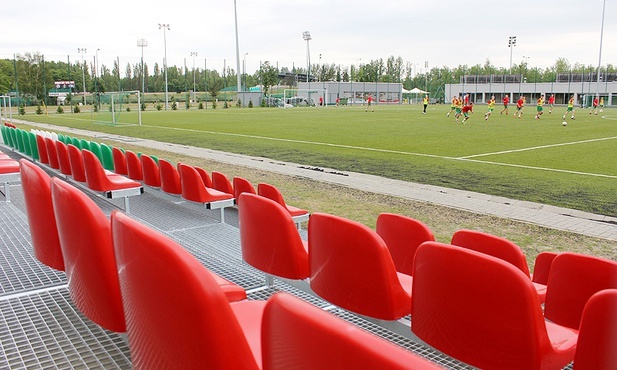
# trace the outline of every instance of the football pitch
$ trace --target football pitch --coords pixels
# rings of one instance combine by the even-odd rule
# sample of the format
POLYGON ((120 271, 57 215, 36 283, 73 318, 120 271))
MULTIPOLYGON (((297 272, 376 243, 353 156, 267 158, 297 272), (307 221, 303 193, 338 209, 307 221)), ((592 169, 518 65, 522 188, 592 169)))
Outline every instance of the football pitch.
POLYGON ((348 106, 320 108, 245 108, 163 111, 146 110, 142 115, 142 127, 129 124, 137 122, 135 111, 122 113, 121 121, 128 123, 115 126, 92 124, 89 113, 37 115, 28 113, 23 119, 123 135, 177 143, 298 163, 306 166, 327 167, 342 171, 354 171, 403 180, 448 187, 577 209, 617 217, 617 110, 612 108, 591 116, 588 109, 576 108, 576 120, 562 119, 566 107, 555 107, 551 115, 547 106, 541 119, 534 119, 535 106, 526 106, 522 118, 514 118, 512 105, 509 115, 500 115, 501 106, 497 106, 490 118, 485 120, 486 105, 476 105, 466 124, 456 123, 453 115, 446 117, 449 105, 430 105, 426 114, 422 114, 422 105, 413 105, 378 106, 367 112, 360 106, 348 106))

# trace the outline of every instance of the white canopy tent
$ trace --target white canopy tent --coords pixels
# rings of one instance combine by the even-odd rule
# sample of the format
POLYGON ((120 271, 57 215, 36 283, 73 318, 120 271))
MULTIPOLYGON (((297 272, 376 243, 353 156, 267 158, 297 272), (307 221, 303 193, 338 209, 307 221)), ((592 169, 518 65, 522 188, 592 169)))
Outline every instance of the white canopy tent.
POLYGON ((428 92, 420 89, 416 87, 412 88, 414 89, 408 90, 407 90, 403 88, 402 91, 403 94, 414 94, 416 99, 418 94, 428 94, 428 92))

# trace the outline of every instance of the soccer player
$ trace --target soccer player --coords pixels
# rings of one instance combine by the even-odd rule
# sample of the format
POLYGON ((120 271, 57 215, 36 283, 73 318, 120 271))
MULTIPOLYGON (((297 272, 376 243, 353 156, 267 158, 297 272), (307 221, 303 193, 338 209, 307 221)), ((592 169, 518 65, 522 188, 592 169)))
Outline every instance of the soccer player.
POLYGON ((509 99, 509 95, 507 94, 503 97, 502 101, 504 108, 500 113, 501 114, 505 113, 504 112, 504 110, 507 116, 508 114, 508 109, 509 99))
POLYGON ((567 114, 570 113, 571 115, 571 119, 575 120, 574 103, 574 95, 572 95, 568 102, 567 110, 566 111, 562 117, 562 119, 565 119, 567 114))
POLYGON ((537 99, 537 113, 535 117, 535 119, 540 119, 540 117, 543 113, 544 95, 541 95, 540 98, 537 99))
POLYGON ((429 98, 427 93, 423 99, 423 114, 426 114, 426 110, 429 103, 429 98))
POLYGON ((599 110, 601 114, 603 112, 604 104, 604 97, 601 97, 599 103, 599 107, 600 109, 599 110))
POLYGON ((548 103, 550 107, 549 112, 549 114, 551 114, 555 103, 555 95, 553 94, 552 93, 548 100, 548 103))
POLYGON ((455 114, 456 122, 458 122, 458 120, 462 113, 463 104, 463 100, 461 99, 457 99, 456 102, 455 110, 455 114))
POLYGON ((472 112, 473 114, 473 102, 469 102, 469 103, 463 106, 462 111, 464 117, 461 123, 464 124, 469 118, 469 112, 472 112))
POLYGON ((516 117, 518 113, 518 117, 520 119, 522 115, 524 106, 525 104, 525 97, 521 95, 517 101, 516 111, 515 112, 513 116, 514 117, 516 117))
POLYGON ((368 112, 369 107, 374 113, 374 107, 373 109, 372 104, 373 98, 371 94, 369 94, 366 100, 367 101, 367 105, 365 109, 365 112, 368 112))
POLYGON ((597 114, 599 102, 599 100, 598 96, 595 96, 592 103, 592 108, 589 113, 591 116, 592 112, 594 112, 596 116, 597 114))
POLYGON ((455 111, 456 105, 456 103, 458 99, 458 98, 456 95, 452 97, 450 110, 447 114, 447 117, 449 117, 452 112, 455 111))
POLYGON ((485 114, 485 120, 489 120, 488 119, 494 110, 495 103, 495 97, 493 94, 488 102, 488 109, 486 113, 485 114))

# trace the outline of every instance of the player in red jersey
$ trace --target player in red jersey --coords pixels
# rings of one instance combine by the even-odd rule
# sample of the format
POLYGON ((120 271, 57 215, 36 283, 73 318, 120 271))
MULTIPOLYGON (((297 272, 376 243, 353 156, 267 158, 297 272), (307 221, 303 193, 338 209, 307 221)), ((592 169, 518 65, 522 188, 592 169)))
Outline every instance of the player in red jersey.
POLYGON ((369 94, 366 100, 367 101, 367 105, 365 109, 365 112, 368 112, 369 107, 370 108, 372 112, 373 110, 374 112, 374 108, 372 106, 373 99, 372 95, 369 94))
POLYGON ((555 103, 555 95, 553 94, 552 93, 548 100, 548 103, 550 108, 548 113, 551 114, 555 103))
POLYGON ((597 114, 599 102, 599 97, 597 96, 595 96, 592 103, 592 108, 589 113, 591 115, 594 111, 596 116, 597 114))
POLYGON ((502 101, 504 107, 500 113, 501 114, 505 113, 504 112, 504 110, 507 116, 508 114, 508 109, 509 99, 509 95, 506 94, 503 98, 502 101))
POLYGON ((517 104, 515 114, 512 116, 515 117, 517 116, 518 113, 518 118, 520 119, 522 115, 524 106, 525 104, 525 97, 521 95, 517 101, 517 104))
POLYGON ((469 103, 463 106, 462 111, 464 117, 461 123, 464 124, 469 118, 469 113, 472 112, 473 114, 473 102, 469 102, 469 103))

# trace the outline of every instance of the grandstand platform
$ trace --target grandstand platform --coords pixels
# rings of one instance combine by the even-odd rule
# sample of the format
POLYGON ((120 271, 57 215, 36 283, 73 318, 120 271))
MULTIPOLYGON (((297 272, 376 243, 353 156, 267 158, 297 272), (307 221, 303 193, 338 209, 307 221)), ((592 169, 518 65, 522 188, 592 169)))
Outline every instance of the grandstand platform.
MULTIPOLYGON (((46 368, 69 369, 131 369, 131 360, 126 336, 103 329, 91 321, 78 311, 69 296, 65 274, 41 264, 34 256, 25 208, 23 193, 19 184, 12 184, 10 202, 5 202, 3 195, 0 207, 0 369, 39 369, 46 368)), ((264 287, 264 275, 242 261, 237 209, 228 207, 225 211, 225 223, 220 222, 219 210, 204 210, 202 205, 189 202, 151 188, 146 188, 146 193, 131 200, 131 216, 177 241, 210 270, 246 289, 250 300, 265 300, 277 291, 288 292, 316 306, 329 311, 345 320, 406 349, 429 359, 446 368, 461 369, 470 367, 432 349, 415 339, 409 328, 409 316, 391 324, 363 317, 335 307, 310 292, 309 285, 275 278, 273 287, 264 287)), ((119 199, 107 199, 93 192, 86 192, 108 217, 114 209, 123 209, 123 201, 119 199)), ((21 154, 3 148, 13 159, 21 159, 21 154)), ((52 176, 59 175, 43 167, 52 176)), ((306 239, 306 230, 301 230, 301 235, 306 239)))

